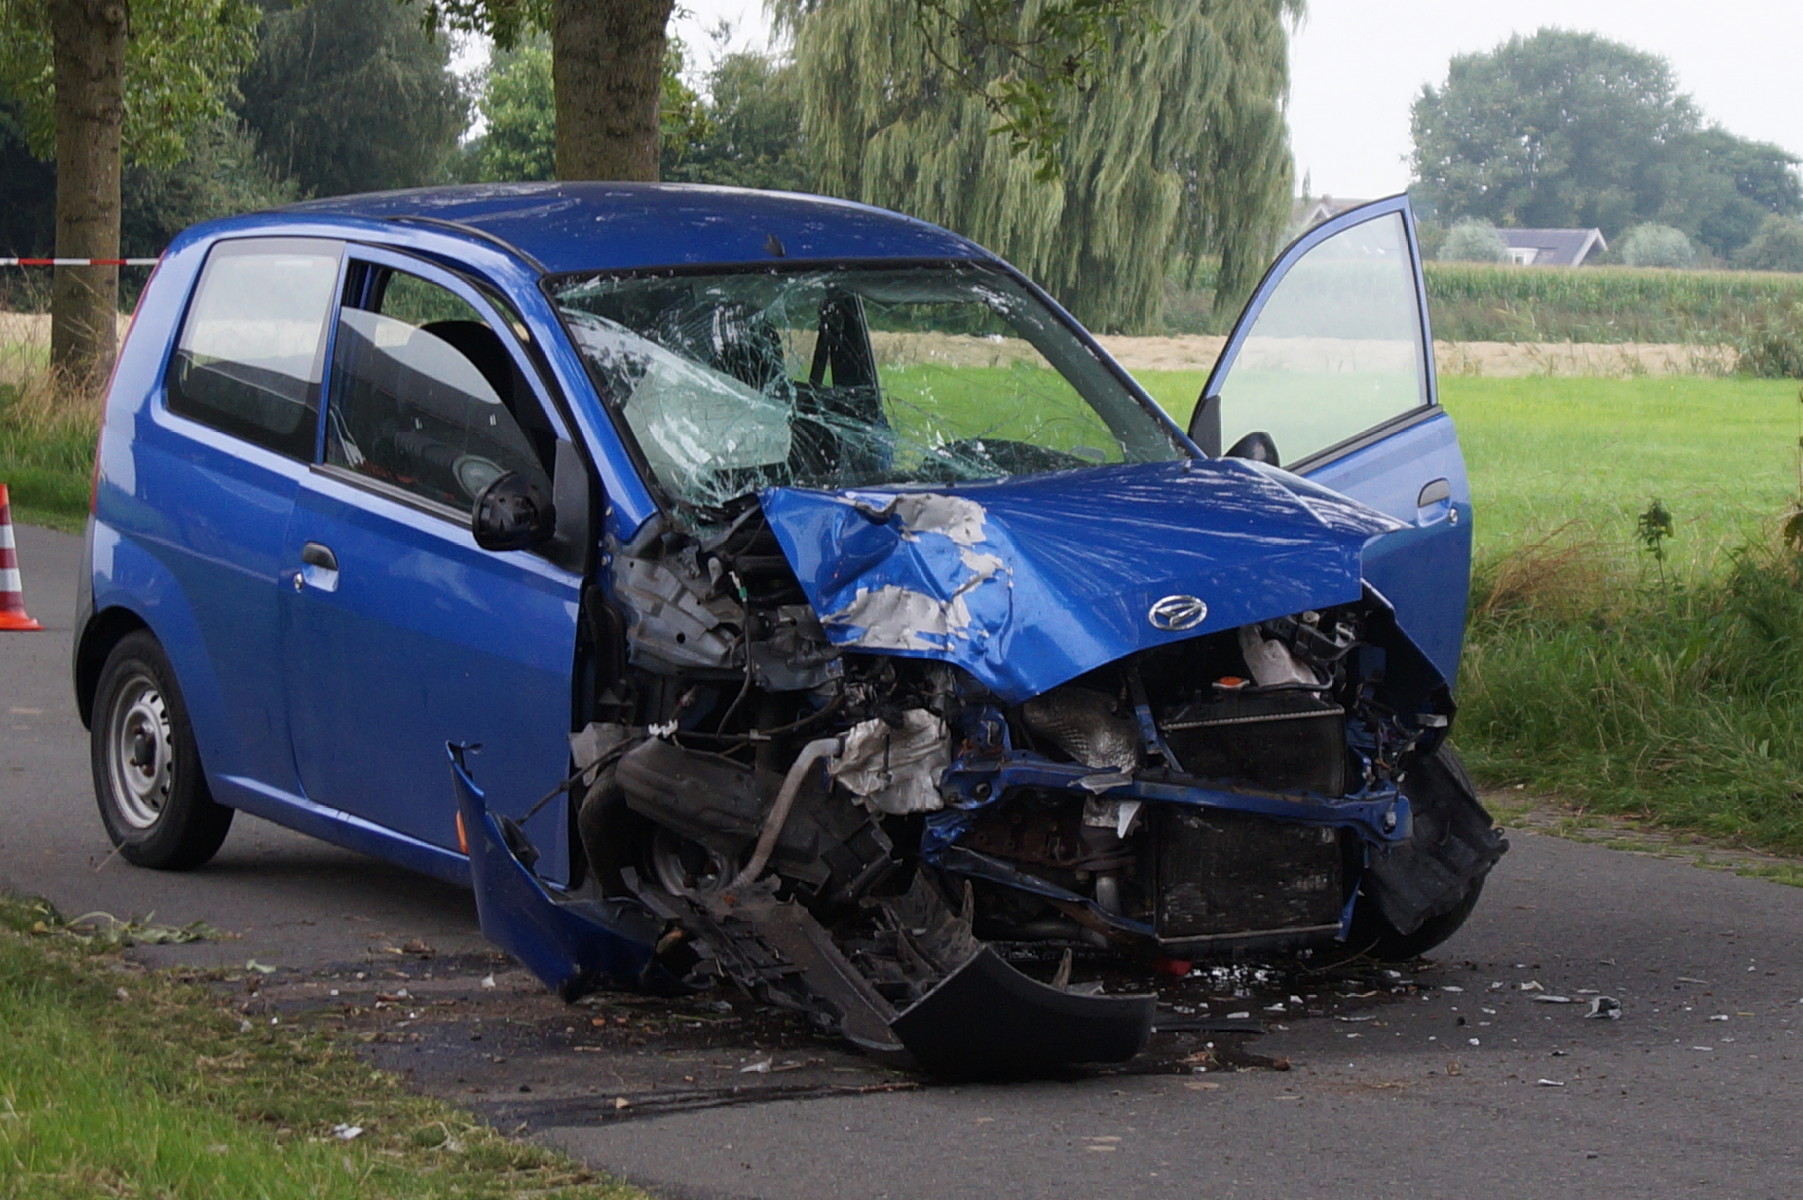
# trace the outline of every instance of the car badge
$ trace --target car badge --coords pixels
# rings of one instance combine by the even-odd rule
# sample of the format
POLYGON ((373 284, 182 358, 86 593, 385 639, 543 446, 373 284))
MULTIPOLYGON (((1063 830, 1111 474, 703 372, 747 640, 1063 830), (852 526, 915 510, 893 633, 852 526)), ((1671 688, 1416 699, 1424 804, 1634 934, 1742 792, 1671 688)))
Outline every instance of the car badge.
POLYGON ((1194 628, 1206 619, 1208 611, 1206 603, 1197 597, 1178 594, 1164 597, 1153 604, 1147 614, 1148 620, 1154 627, 1164 631, 1177 632, 1194 628))

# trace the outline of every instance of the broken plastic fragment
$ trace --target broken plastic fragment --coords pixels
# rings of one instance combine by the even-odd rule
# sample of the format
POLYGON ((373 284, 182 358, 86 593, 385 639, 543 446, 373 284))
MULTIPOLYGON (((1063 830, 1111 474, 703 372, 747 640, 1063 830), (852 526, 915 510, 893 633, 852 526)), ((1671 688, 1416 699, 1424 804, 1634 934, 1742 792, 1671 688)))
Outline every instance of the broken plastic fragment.
POLYGON ((1590 1010, 1585 1014, 1587 1018, 1614 1019, 1620 1019, 1622 1015, 1622 1006, 1620 1001, 1612 997, 1599 995, 1592 999, 1590 1010))

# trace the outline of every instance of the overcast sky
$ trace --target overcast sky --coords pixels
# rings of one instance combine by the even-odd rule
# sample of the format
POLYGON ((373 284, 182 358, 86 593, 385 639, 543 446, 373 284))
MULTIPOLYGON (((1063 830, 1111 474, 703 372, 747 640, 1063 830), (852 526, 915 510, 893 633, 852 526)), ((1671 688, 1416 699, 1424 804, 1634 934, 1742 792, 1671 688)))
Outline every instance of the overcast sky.
MULTIPOLYGON (((1769 141, 1803 155, 1803 4, 1786 0, 1515 0, 1504 3, 1472 3, 1467 0, 1309 0, 1310 17, 1292 41, 1292 139, 1299 179, 1307 172, 1314 193, 1367 198, 1398 192, 1408 184, 1409 106, 1424 84, 1444 82, 1449 59, 1456 54, 1490 50, 1517 32, 1529 34, 1544 26, 1591 31, 1665 57, 1706 118, 1743 137, 1769 141)), ((712 51, 706 33, 723 16, 739 27, 738 44, 763 45, 766 25, 761 0, 677 0, 692 15, 678 20, 677 29, 697 58, 712 51)))

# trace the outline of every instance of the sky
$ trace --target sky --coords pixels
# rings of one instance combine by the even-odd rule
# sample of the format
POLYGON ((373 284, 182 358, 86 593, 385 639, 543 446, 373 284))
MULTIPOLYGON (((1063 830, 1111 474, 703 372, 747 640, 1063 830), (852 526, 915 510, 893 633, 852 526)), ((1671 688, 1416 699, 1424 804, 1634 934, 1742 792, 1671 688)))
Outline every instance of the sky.
MULTIPOLYGON (((1292 38, 1290 122, 1299 183, 1306 173, 1313 193, 1368 199, 1401 191, 1408 185, 1409 106, 1425 84, 1442 84, 1452 55, 1492 50, 1515 33, 1529 34, 1544 26, 1594 32, 1666 58, 1673 66, 1680 91, 1690 94, 1706 118, 1743 137, 1772 142, 1803 156, 1803 5, 1786 0, 1512 0, 1505 3, 1475 3, 1470 0, 1309 0, 1310 17, 1292 38)), ((706 59, 713 51, 707 32, 724 17, 737 27, 733 46, 763 47, 768 31, 761 0, 677 0, 686 11, 674 26, 694 55, 706 59)))

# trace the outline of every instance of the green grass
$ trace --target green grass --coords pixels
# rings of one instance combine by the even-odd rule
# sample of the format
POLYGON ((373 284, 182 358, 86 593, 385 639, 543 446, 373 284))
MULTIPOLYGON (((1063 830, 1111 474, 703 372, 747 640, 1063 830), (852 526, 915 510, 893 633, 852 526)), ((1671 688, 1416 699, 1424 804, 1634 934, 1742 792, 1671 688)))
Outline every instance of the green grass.
POLYGON ((1455 739, 1478 777, 1488 784, 1524 783, 1596 811, 1630 815, 1735 843, 1792 853, 1803 852, 1803 627, 1803 557, 1789 549, 1754 545, 1734 552, 1709 577, 1652 582, 1605 553, 1557 544, 1520 550, 1480 567, 1474 591, 1474 614, 1460 678, 1461 713, 1455 739))
POLYGON ((1473 487, 1477 557, 1482 560, 1564 530, 1567 536, 1593 538, 1624 553, 1631 549, 1635 518, 1656 495, 1676 517, 1677 530, 1667 549, 1679 570, 1711 573, 1726 550, 1758 535, 1798 490, 1797 443, 1803 420, 1796 383, 1789 381, 1671 376, 1628 379, 1447 377, 1440 383, 1442 402, 1456 422, 1473 487))
POLYGON ((1803 852, 1803 569, 1803 557, 1776 537, 1777 524, 1798 496, 1798 436, 1803 413, 1794 382, 1674 377, 1629 379, 1447 379, 1441 386, 1468 460, 1476 513, 1476 563, 1471 627, 1460 678, 1459 746, 1480 779, 1489 784, 1523 783, 1599 812, 1629 815, 1729 842, 1791 853, 1803 852), (1636 519, 1656 496, 1676 518, 1663 565, 1636 541, 1636 519))
MULTIPOLYGON (((1456 422, 1475 497, 1477 556, 1482 559, 1560 531, 1629 550, 1637 514, 1657 495, 1677 517, 1677 533, 1668 549, 1678 569, 1714 570, 1726 549, 1754 536, 1781 511, 1798 486, 1797 446, 1803 423, 1796 382, 1735 377, 1660 376, 1623 379, 1447 376, 1440 380, 1441 401, 1456 422)), ((1180 424, 1186 424, 1207 374, 1200 371, 1141 371, 1135 377, 1180 424)))
POLYGON ((125 967, 104 943, 67 929, 41 904, 0 898, 0 1197, 156 1196, 185 1198, 330 1200, 369 1197, 496 1197, 528 1195, 590 1200, 642 1198, 643 1192, 600 1179, 569 1159, 508 1139, 441 1103, 407 1095, 398 1082, 295 1025, 240 1017, 216 993, 125 967), (348 1142, 332 1135, 339 1124, 362 1126, 364 1134, 348 1142))
POLYGON ((9 485, 14 519, 70 530, 79 528, 87 510, 98 424, 97 415, 88 411, 66 412, 45 398, 42 382, 33 381, 23 386, 0 382, 0 481, 9 485))

